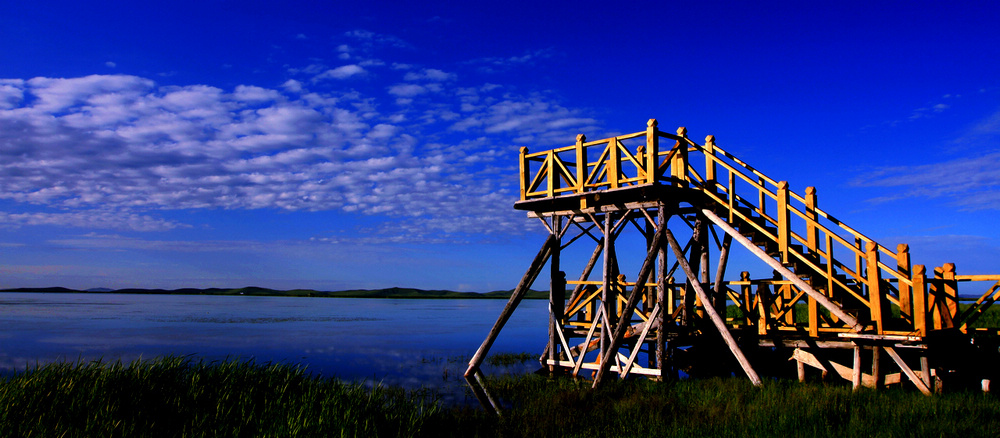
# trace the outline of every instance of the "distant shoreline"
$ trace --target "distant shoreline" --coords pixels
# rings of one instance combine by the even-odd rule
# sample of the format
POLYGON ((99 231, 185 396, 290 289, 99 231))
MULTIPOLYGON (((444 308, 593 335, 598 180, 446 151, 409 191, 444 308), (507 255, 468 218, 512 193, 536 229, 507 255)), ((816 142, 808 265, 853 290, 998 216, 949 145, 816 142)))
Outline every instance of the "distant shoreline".
MULTIPOLYGON (((20 288, 0 289, 0 292, 23 293, 88 293, 127 294, 177 295, 268 296, 343 298, 377 298, 400 299, 508 299, 513 291, 495 291, 486 293, 449 291, 445 290, 425 290, 409 288, 392 288, 368 290, 321 291, 306 289, 278 290, 256 287, 249 287, 229 289, 221 288, 186 288, 170 290, 133 288, 123 289, 99 289, 79 290, 60 287, 50 287, 46 288, 20 288)), ((524 299, 548 299, 548 292, 531 290, 525 295, 524 299)))

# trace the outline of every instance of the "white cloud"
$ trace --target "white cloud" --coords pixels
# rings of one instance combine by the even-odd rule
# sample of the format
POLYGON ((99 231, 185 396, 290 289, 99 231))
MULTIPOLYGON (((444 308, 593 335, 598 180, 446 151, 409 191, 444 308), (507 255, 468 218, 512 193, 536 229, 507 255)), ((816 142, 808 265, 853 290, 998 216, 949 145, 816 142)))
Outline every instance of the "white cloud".
POLYGON ((18 228, 24 226, 37 226, 41 225, 93 229, 105 229, 135 231, 165 231, 178 228, 187 228, 191 226, 173 221, 160 219, 146 215, 116 211, 86 210, 66 213, 44 213, 40 212, 28 213, 12 213, 0 212, 0 227, 11 228, 18 228))
POLYGON ((424 69, 418 72, 409 72, 404 76, 404 80, 409 81, 419 81, 423 80, 440 82, 454 80, 456 79, 456 75, 452 73, 448 73, 437 69, 424 69))
POLYGON ((341 80, 349 78, 353 76, 364 75, 367 71, 362 67, 355 64, 350 64, 325 71, 314 77, 312 81, 318 81, 328 79, 336 79, 341 80))
MULTIPOLYGON (((400 83, 375 96, 352 90, 310 91, 301 81, 289 80, 276 89, 244 84, 229 90, 204 85, 160 86, 146 78, 115 75, 60 79, 0 80, 0 187, 0 199, 44 209, 59 209, 60 213, 0 213, 8 226, 48 225, 83 228, 146 231, 169 230, 187 225, 156 218, 156 212, 183 209, 224 209, 337 210, 350 213, 408 218, 371 230, 373 239, 425 241, 464 239, 469 236, 522 232, 528 227, 523 215, 510 208, 517 195, 515 137, 541 144, 571 144, 576 133, 596 125, 595 120, 539 96, 517 96, 495 86, 427 88, 432 83, 400 83), (434 96, 390 110, 382 109, 386 100, 434 96)), ((451 77, 441 70, 425 69, 419 74, 428 79, 451 77)), ((337 83, 312 84, 329 89, 337 83)))
POLYGON ((389 87, 388 92, 393 95, 400 97, 414 97, 428 92, 427 88, 423 86, 414 84, 398 84, 389 87))
POLYGON ((989 146, 977 155, 967 154, 958 158, 917 166, 900 166, 886 167, 868 172, 852 181, 853 185, 863 187, 881 187, 898 188, 897 192, 870 200, 874 202, 884 202, 906 198, 944 198, 966 210, 1000 210, 1000 169, 997 165, 1000 161, 1000 152, 996 147, 996 141, 1000 136, 1000 109, 974 125, 953 142, 967 146, 981 143, 989 146))

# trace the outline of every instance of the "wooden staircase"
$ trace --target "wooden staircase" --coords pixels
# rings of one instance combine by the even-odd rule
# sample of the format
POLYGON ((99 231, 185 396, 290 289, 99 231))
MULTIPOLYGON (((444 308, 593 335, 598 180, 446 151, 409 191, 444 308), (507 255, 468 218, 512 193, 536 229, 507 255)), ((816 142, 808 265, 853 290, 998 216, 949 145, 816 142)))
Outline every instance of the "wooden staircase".
MULTIPOLYGON (((548 345, 541 361, 553 372, 560 368, 575 375, 585 370, 594 372, 595 386, 606 373, 664 376, 668 367, 677 373, 679 356, 690 355, 686 347, 715 348, 705 332, 716 331, 754 384, 761 382, 742 349, 753 348, 757 351, 793 348, 801 379, 805 365, 852 380, 854 385, 904 380, 901 374, 881 375, 878 364, 883 353, 889 355, 907 379, 927 394, 932 384, 928 350, 944 351, 932 360, 946 365, 951 358, 948 345, 969 344, 970 337, 982 332, 1000 340, 1000 328, 975 327, 974 323, 1000 296, 1000 275, 957 275, 953 263, 931 269, 911 264, 908 245, 886 247, 820 209, 815 187, 799 194, 716 145, 714 136, 707 136, 703 145, 691 140, 682 126, 673 134, 660 131, 652 119, 644 131, 591 141, 581 134, 573 145, 535 152, 522 147, 519 156, 520 200, 513 206, 540 220, 550 233, 486 340, 473 358, 465 376, 474 374, 503 326, 545 265, 550 269, 550 329, 548 345), (628 282, 615 250, 617 236, 633 225, 646 241, 646 257, 633 280, 628 282), (740 245, 773 270, 774 276, 753 279, 747 271, 726 280, 728 254, 732 244, 740 245), (560 252, 580 239, 591 239, 598 245, 577 280, 565 277, 560 252), (959 308, 958 285, 967 282, 989 282, 993 285, 966 309, 959 308), (714 235, 719 256, 713 280, 709 271, 709 234, 714 235), (673 216, 683 220, 672 222, 692 233, 686 246, 678 242, 669 225, 673 216), (853 367, 836 363, 844 353, 853 354, 853 367), (862 373, 862 352, 872 361, 870 374, 862 373), (603 278, 590 280, 595 269, 603 278), (662 139, 674 144, 661 148, 662 139), (639 364, 643 352, 647 365, 639 364)), ((952 372, 943 364, 939 374, 952 372)))

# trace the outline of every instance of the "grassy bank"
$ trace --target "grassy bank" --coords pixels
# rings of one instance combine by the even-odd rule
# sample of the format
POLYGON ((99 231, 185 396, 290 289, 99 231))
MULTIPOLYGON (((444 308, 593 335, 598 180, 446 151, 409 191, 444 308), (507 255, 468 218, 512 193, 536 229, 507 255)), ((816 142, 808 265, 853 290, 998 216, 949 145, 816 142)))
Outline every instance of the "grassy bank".
POLYGON ((769 382, 762 388, 754 388, 743 379, 685 380, 658 384, 642 380, 612 383, 596 390, 567 379, 550 379, 535 375, 489 379, 488 390, 507 407, 499 419, 475 407, 443 407, 430 400, 394 388, 372 387, 317 378, 291 367, 232 362, 205 364, 172 357, 155 361, 127 364, 52 364, 9 377, 0 383, 0 436, 459 436, 588 436, 794 436, 1000 436, 1000 402, 997 397, 978 393, 962 393, 925 397, 914 391, 895 390, 850 392, 849 388, 791 382, 769 382))

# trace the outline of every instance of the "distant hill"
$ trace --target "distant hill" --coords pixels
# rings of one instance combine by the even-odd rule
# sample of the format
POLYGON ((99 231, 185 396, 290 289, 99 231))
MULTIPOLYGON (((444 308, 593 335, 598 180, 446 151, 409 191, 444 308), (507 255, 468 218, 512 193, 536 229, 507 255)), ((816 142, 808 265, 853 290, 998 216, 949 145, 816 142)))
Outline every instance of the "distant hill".
MULTIPOLYGON (((131 288, 114 290, 105 288, 95 288, 82 291, 60 287, 48 288, 26 288, 4 289, 0 292, 37 292, 60 293, 102 293, 176 295, 229 295, 274 296, 327 297, 354 298, 426 299, 430 298, 451 299, 508 299, 513 291, 494 291, 486 293, 468 292, 460 292, 444 290, 426 290, 394 287, 385 289, 363 290, 328 291, 319 291, 307 289, 284 290, 278 290, 256 287, 246 287, 233 289, 213 288, 200 289, 194 288, 185 288, 172 290, 131 288)), ((548 299, 548 292, 531 290, 526 294, 525 299, 548 299)))

